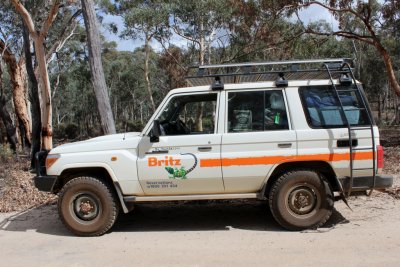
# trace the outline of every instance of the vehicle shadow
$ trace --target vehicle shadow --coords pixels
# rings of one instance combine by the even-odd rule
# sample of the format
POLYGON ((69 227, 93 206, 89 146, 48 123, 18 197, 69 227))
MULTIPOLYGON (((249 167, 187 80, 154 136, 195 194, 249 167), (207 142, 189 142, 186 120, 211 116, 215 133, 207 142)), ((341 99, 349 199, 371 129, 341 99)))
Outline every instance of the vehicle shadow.
POLYGON ((12 215, 8 216, 0 221, 0 231, 17 231, 21 232, 34 231, 41 233, 52 235, 65 236, 71 236, 70 232, 65 228, 59 218, 56 204, 50 204, 48 205, 44 205, 24 211, 18 212, 12 215))
MULTIPOLYGON (((131 213, 127 214, 120 214, 118 220, 110 232, 151 232, 174 231, 225 231, 233 229, 249 230, 254 231, 286 231, 276 223, 265 202, 253 201, 211 201, 205 202, 193 201, 191 202, 171 202, 144 204, 137 205, 131 213)), ((63 236, 73 236, 62 224, 58 216, 57 209, 57 205, 46 205, 22 212, 17 213, 7 218, 0 222, 0 231, 34 231, 45 234, 63 236)), ((337 210, 334 210, 332 216, 324 226, 315 231, 325 231, 333 228, 338 224, 348 222, 337 210)))
POLYGON ((237 229, 261 231, 282 231, 281 227, 275 222, 266 204, 262 202, 252 201, 189 201, 185 202, 173 202, 154 204, 145 204, 137 205, 132 213, 126 214, 120 217, 112 231, 123 231, 208 231, 229 230, 233 228, 237 229))

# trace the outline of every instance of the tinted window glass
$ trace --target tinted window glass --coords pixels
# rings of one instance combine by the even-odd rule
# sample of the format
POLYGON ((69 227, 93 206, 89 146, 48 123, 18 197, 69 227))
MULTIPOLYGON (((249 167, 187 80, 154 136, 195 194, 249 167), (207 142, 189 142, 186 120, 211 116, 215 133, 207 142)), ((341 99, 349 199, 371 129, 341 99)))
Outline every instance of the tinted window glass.
MULTIPOLYGON (((346 126, 345 120, 342 116, 340 105, 333 88, 330 86, 313 86, 311 87, 304 87, 300 88, 300 93, 304 109, 309 125, 313 127, 319 127, 323 128, 328 127, 341 127, 346 126)), ((353 87, 337 86, 340 98, 344 108, 346 118, 351 125, 367 125, 369 122, 365 107, 363 105, 359 93, 356 91, 351 91, 353 87), (339 91, 342 90, 350 90, 350 91, 339 91)))
POLYGON ((259 131, 278 130, 289 129, 285 104, 282 91, 278 90, 272 91, 242 92, 232 92, 228 93, 228 132, 246 132, 259 131))

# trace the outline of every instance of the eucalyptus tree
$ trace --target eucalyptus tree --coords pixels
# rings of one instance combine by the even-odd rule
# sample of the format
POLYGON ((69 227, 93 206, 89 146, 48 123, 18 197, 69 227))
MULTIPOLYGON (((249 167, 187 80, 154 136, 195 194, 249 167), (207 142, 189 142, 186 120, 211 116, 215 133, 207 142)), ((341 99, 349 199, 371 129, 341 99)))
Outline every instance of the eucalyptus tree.
POLYGON ((101 123, 104 134, 109 134, 116 133, 115 124, 109 99, 101 57, 101 45, 98 21, 97 20, 93 0, 81 0, 82 5, 87 36, 87 43, 89 51, 89 59, 93 86, 96 97, 101 120, 101 123))
MULTIPOLYGON (((22 22, 19 17, 15 15, 13 7, 9 1, 5 1, 0 8, 0 58, 6 63, 12 86, 12 96, 14 109, 18 122, 14 124, 19 125, 21 143, 23 148, 30 147, 31 141, 31 121, 29 117, 28 105, 26 97, 27 90, 25 80, 26 80, 25 69, 25 58, 20 54, 23 49, 23 43, 21 43, 22 31, 22 22)), ((17 145, 13 145, 13 147, 17 147, 17 145)))
POLYGON ((300 28, 289 19, 293 13, 293 10, 285 8, 296 1, 291 0, 279 1, 257 0, 250 1, 240 0, 231 0, 231 7, 232 11, 228 25, 230 32, 229 44, 228 49, 223 49, 224 54, 222 60, 225 62, 238 61, 271 60, 289 58, 291 54, 293 43, 300 38, 302 33, 300 28))
POLYGON ((219 40, 228 39, 227 21, 232 13, 232 8, 231 1, 227 0, 210 0, 186 1, 172 0, 171 13, 173 22, 171 26, 175 34, 188 41, 192 46, 196 47, 198 54, 197 62, 202 65, 206 62, 206 56, 208 53, 208 58, 207 62, 211 64, 211 48, 213 44, 219 40))
POLYGON ((164 82, 164 86, 167 86, 166 90, 169 90, 180 87, 184 87, 186 84, 185 77, 188 73, 187 65, 190 65, 188 51, 173 45, 171 45, 167 48, 158 55, 158 67, 165 77, 164 82))
POLYGON ((45 49, 44 44, 49 31, 52 24, 56 18, 61 4, 61 0, 55 0, 50 6, 49 12, 42 25, 39 26, 35 24, 30 13, 20 1, 16 0, 11 0, 16 10, 22 18, 26 27, 28 28, 30 37, 34 40, 35 53, 38 66, 38 77, 40 92, 41 105, 42 139, 42 146, 44 150, 49 150, 53 147, 52 140, 52 119, 51 96, 51 88, 47 66, 45 49))
MULTIPOLYGON (((206 55, 208 56, 207 61, 209 65, 212 61, 211 56, 212 46, 214 42, 220 38, 223 38, 227 36, 225 20, 230 12, 229 0, 211 0, 185 1, 173 0, 171 5, 172 27, 174 33, 190 43, 198 55, 196 62, 201 65, 204 65, 206 61, 206 55)), ((199 131, 202 131, 202 120, 204 108, 203 103, 198 103, 195 121, 196 127, 199 131)))
POLYGON ((357 40, 373 46, 380 55, 384 61, 389 83, 396 94, 400 97, 400 85, 397 79, 392 57, 389 52, 388 48, 385 44, 382 37, 388 32, 386 30, 393 27, 398 30, 400 9, 400 4, 396 1, 386 1, 382 3, 374 0, 364 1, 336 0, 338 1, 307 1, 301 4, 293 5, 297 8, 302 8, 314 5, 322 7, 331 13, 337 20, 339 24, 338 30, 323 31, 319 31, 306 27, 306 32, 314 35, 335 36, 357 40))
MULTIPOLYGON (((115 43, 109 43, 104 50, 103 59, 107 81, 108 85, 110 89, 111 103, 116 120, 117 127, 120 130, 124 131, 126 126, 130 123, 135 123, 140 120, 140 113, 145 105, 150 107, 145 82, 143 75, 143 67, 144 51, 140 48, 133 52, 127 51, 117 51, 115 43)), ((155 72, 155 70, 151 69, 149 70, 155 72)), ((152 53, 151 59, 154 55, 152 53)))
MULTIPOLYGON (((351 58, 354 57, 354 50, 351 41, 347 40, 341 40, 334 36, 307 35, 305 34, 300 36, 295 40, 291 44, 290 54, 289 58, 303 59, 318 58, 326 58, 347 57, 351 58)), ((309 24, 309 27, 315 30, 327 30, 331 29, 331 25, 324 20, 318 20, 320 21, 313 22, 309 24)), ((297 25, 300 29, 301 29, 301 25, 297 25)))
POLYGON ((112 11, 113 13, 122 17, 124 22, 125 27, 120 36, 126 39, 142 39, 144 42, 144 50, 145 54, 144 63, 144 70, 143 70, 146 87, 152 110, 155 111, 156 105, 153 96, 153 91, 150 79, 149 65, 151 50, 151 44, 153 41, 157 41, 161 42, 170 35, 169 28, 169 4, 161 0, 149 0, 145 1, 135 0, 120 0, 114 5, 112 11))

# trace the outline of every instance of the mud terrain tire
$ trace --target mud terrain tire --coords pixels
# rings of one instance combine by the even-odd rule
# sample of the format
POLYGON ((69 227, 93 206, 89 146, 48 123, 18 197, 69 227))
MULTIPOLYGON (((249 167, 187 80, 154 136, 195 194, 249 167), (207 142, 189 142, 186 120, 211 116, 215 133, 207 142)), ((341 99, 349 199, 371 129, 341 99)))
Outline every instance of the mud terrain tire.
POLYGON ((94 177, 88 177, 78 177, 71 180, 65 184, 59 194, 58 207, 59 214, 62 221, 66 228, 76 235, 81 236, 99 236, 104 234, 112 227, 116 220, 119 212, 119 206, 117 202, 114 193, 106 183, 94 177))
POLYGON ((332 191, 328 183, 322 175, 312 170, 301 169, 288 172, 282 175, 276 180, 271 189, 269 195, 269 206, 274 218, 280 225, 289 230, 295 230, 314 229, 319 227, 326 223, 332 213, 334 200, 332 191))

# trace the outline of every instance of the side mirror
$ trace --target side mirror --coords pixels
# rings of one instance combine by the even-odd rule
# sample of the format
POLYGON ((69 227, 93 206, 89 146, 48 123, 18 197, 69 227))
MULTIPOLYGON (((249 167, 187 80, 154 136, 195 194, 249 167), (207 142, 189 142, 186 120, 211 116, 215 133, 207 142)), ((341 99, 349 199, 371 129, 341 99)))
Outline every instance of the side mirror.
POLYGON ((150 138, 150 142, 155 143, 155 142, 159 142, 159 136, 161 135, 161 131, 160 124, 159 120, 154 120, 151 134, 150 138))

